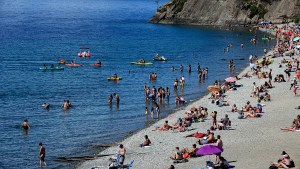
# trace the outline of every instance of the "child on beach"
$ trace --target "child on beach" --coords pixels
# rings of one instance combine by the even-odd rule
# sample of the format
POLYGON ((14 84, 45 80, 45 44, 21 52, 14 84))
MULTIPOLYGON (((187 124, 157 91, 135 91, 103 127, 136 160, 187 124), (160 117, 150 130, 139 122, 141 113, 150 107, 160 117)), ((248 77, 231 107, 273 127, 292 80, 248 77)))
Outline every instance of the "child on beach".
POLYGON ((150 138, 149 140, 148 135, 143 136, 145 137, 145 139, 144 143, 140 144, 140 148, 141 147, 149 146, 151 143, 150 138))

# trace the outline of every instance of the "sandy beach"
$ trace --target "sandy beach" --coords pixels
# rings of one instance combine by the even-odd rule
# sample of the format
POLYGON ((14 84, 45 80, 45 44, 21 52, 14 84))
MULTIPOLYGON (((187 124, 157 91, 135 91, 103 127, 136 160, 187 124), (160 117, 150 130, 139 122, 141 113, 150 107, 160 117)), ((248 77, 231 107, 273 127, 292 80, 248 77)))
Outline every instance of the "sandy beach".
MULTIPOLYGON (((191 131, 179 132, 177 130, 161 131, 152 131, 152 129, 163 124, 165 120, 169 120, 169 124, 175 123, 179 117, 186 117, 185 111, 193 107, 198 106, 207 107, 209 115, 213 111, 218 111, 217 120, 223 118, 227 113, 232 123, 230 130, 214 130, 215 136, 220 135, 224 145, 224 151, 222 154, 236 169, 265 169, 269 167, 271 162, 276 162, 281 156, 281 151, 286 151, 296 163, 298 169, 300 162, 300 153, 299 149, 300 131, 290 132, 284 132, 279 129, 290 126, 292 122, 300 112, 296 107, 300 106, 299 100, 299 96, 295 96, 293 92, 290 88, 291 81, 283 82, 280 83, 272 81, 274 88, 267 90, 271 96, 271 102, 261 102, 264 104, 262 117, 256 118, 238 119, 238 114, 230 112, 232 104, 236 104, 240 110, 248 100, 253 105, 257 105, 257 98, 250 97, 254 81, 259 86, 269 79, 265 78, 259 79, 256 75, 249 78, 243 77, 235 83, 243 86, 234 91, 227 91, 225 99, 230 105, 221 107, 211 103, 210 95, 205 96, 199 100, 187 106, 185 110, 181 110, 159 121, 152 126, 142 130, 126 139, 122 143, 127 151, 125 163, 129 163, 131 160, 135 160, 132 168, 145 169, 162 169, 167 168, 172 164, 177 168, 185 168, 189 169, 205 167, 206 161, 210 160, 214 160, 215 156, 206 156, 188 159, 189 161, 185 163, 173 164, 173 160, 170 159, 170 155, 174 152, 176 145, 181 149, 186 147, 190 148, 198 139, 192 137, 188 138, 184 138, 185 135, 198 131, 205 133, 208 128, 212 125, 210 115, 205 122, 192 123, 191 131), (152 143, 150 147, 144 148, 138 147, 144 140, 144 135, 148 135, 152 143)), ((110 156, 108 156, 84 162, 78 168, 81 169, 89 169, 93 167, 108 168, 108 160, 110 156)), ((275 58, 272 64, 262 70, 268 72, 272 69, 273 78, 278 74, 284 74, 286 68, 284 64, 282 68, 279 68, 279 64, 284 57, 287 60, 292 60, 287 56, 275 58)), ((114 154, 118 151, 118 147, 110 147, 99 154, 114 154)), ((240 77, 251 69, 248 66, 238 75, 240 77)), ((210 78, 213 78, 213 71, 210 71, 210 78)), ((295 72, 292 72, 290 81, 294 76, 295 72)), ((197 144, 197 148, 202 146, 197 144)))

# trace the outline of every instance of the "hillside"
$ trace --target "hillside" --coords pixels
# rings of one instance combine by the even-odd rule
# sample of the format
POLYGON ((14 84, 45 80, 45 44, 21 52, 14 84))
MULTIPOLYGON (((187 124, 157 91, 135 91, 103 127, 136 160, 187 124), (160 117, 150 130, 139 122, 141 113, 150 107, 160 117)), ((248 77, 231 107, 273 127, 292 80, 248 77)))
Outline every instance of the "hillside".
POLYGON ((257 22, 263 20, 275 22, 281 22, 283 16, 289 18, 294 18, 300 15, 300 0, 171 0, 171 1, 158 8, 158 9, 154 16, 148 21, 152 23, 169 24, 179 24, 202 25, 217 25, 221 26, 240 25, 257 22))

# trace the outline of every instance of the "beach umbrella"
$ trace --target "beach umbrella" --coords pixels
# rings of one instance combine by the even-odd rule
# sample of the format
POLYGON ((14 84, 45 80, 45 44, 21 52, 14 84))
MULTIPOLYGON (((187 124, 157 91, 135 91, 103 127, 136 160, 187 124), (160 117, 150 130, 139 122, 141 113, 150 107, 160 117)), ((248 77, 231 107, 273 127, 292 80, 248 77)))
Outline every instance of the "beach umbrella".
POLYGON ((234 77, 229 77, 225 79, 225 81, 231 83, 236 81, 238 80, 234 77))
POLYGON ((219 91, 221 89, 217 86, 215 86, 211 85, 210 87, 209 85, 207 89, 212 92, 219 91))
POLYGON ((223 149, 218 146, 212 145, 207 145, 203 146, 196 151, 196 154, 199 155, 205 155, 203 156, 210 155, 218 154, 224 151, 223 150, 223 149))
POLYGON ((295 41, 296 41, 300 40, 300 37, 296 37, 292 40, 295 41))

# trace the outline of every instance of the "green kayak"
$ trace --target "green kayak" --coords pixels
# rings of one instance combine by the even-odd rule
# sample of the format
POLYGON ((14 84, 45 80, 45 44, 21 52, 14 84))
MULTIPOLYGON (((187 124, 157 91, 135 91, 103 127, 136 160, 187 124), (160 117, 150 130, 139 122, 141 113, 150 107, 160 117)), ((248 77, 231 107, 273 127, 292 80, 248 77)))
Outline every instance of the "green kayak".
POLYGON ((122 80, 122 77, 116 77, 118 78, 111 77, 109 78, 107 78, 107 80, 112 81, 122 80))
POLYGON ((150 62, 147 62, 143 63, 139 62, 131 62, 131 64, 140 65, 152 65, 154 63, 150 62))
POLYGON ((276 38, 262 38, 262 40, 274 40, 276 38))
POLYGON ((64 68, 62 67, 56 67, 50 68, 52 67, 48 67, 44 68, 46 67, 41 67, 40 70, 45 70, 43 71, 50 70, 64 70, 64 68))

